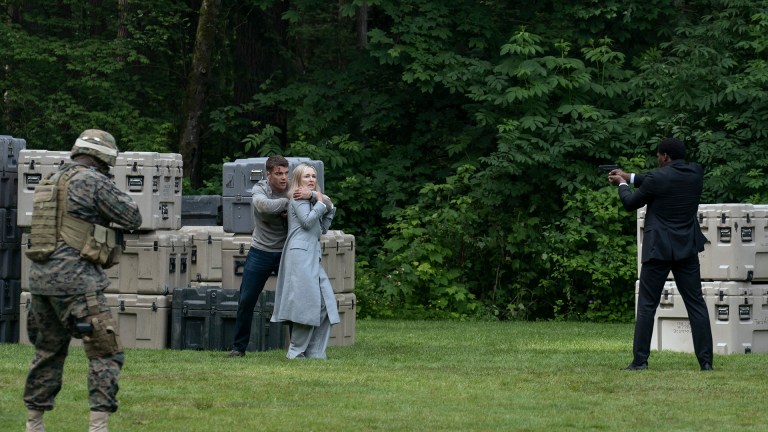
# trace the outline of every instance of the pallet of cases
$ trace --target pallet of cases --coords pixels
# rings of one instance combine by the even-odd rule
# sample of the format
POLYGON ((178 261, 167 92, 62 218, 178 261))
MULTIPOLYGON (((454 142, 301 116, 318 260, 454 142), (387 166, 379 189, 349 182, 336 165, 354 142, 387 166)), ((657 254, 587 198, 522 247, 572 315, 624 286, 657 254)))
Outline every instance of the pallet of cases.
POLYGON ((115 183, 119 189, 129 194, 138 205, 142 218, 142 225, 137 229, 142 230, 175 230, 181 227, 181 208, 183 165, 181 154, 173 153, 140 152, 120 152, 112 171, 115 183))
POLYGON ((220 195, 196 195, 194 196, 182 196, 181 203, 181 223, 182 227, 191 226, 222 226, 222 199, 220 195))
POLYGON ((355 282, 355 237, 340 230, 330 230, 321 236, 321 264, 325 270, 336 294, 354 292, 355 282))
POLYGON ((0 135, 0 208, 17 208, 18 180, 18 172, 19 154, 26 146, 25 140, 5 135, 0 135))
MULTIPOLYGON (((255 218, 252 203, 252 190, 254 185, 260 181, 266 179, 266 156, 257 158, 238 159, 233 162, 224 163, 222 169, 222 223, 226 232, 237 233, 251 233, 255 225, 255 218)), ((288 157, 289 167, 289 176, 295 167, 302 163, 309 163, 316 169, 318 190, 324 191, 324 165, 322 161, 301 157, 288 157)))
MULTIPOLYGON (((174 292, 171 345, 172 349, 228 350, 233 342, 239 291, 206 286, 198 286, 194 288, 177 288, 174 292)), ((274 293, 266 291, 261 294, 254 310, 250 340, 246 351, 262 351, 287 347, 287 330, 283 324, 269 323, 274 305, 274 293)))
POLYGON ((355 344, 356 334, 355 328, 356 326, 356 296, 352 293, 345 293, 341 294, 335 294, 341 322, 331 327, 331 334, 328 345, 331 346, 347 346, 355 344))

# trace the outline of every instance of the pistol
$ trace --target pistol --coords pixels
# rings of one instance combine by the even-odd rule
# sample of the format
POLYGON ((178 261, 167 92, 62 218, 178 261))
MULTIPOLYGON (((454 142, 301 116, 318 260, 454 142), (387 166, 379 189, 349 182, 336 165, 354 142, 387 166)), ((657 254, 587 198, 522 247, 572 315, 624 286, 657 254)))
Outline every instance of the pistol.
POLYGON ((622 168, 621 167, 621 166, 617 164, 608 164, 604 165, 599 165, 598 169, 602 172, 610 173, 613 170, 622 168))

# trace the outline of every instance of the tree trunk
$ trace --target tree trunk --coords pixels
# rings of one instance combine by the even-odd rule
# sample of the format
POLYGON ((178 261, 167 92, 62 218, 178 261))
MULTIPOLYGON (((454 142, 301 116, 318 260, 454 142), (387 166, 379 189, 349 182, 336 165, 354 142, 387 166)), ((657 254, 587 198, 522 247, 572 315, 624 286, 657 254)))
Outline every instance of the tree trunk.
POLYGON ((358 9, 356 15, 356 19, 357 23, 356 27, 357 39, 357 44, 358 48, 364 49, 367 47, 368 15, 368 5, 367 1, 361 4, 358 9))
MULTIPOLYGON (((126 18, 127 0, 118 0, 118 4, 119 12, 118 19, 117 40, 123 40, 127 39, 128 35, 128 30, 126 24, 126 18)), ((126 60, 122 53, 119 53, 117 59, 118 63, 122 63, 126 60)))
MULTIPOLYGON (((281 17, 288 9, 288 1, 274 2, 271 7, 264 11, 249 4, 241 5, 238 11, 243 20, 237 22, 234 52, 235 71, 234 94, 234 102, 239 105, 247 104, 259 90, 259 86, 267 80, 276 76, 281 76, 280 71, 286 67, 280 51, 287 46, 287 23, 281 17)), ((280 140, 282 149, 287 146, 287 117, 285 111, 276 108, 270 112, 243 112, 245 117, 262 125, 269 124, 279 127, 281 131, 280 140)), ((256 148, 250 151, 251 156, 258 156, 256 148)))
POLYGON ((198 188, 202 186, 201 170, 202 166, 202 150, 200 140, 200 120, 204 106, 209 75, 212 64, 213 51, 215 44, 217 22, 222 0, 202 0, 191 69, 187 83, 187 88, 182 108, 183 117, 179 145, 184 167, 184 176, 189 177, 193 188, 198 188))

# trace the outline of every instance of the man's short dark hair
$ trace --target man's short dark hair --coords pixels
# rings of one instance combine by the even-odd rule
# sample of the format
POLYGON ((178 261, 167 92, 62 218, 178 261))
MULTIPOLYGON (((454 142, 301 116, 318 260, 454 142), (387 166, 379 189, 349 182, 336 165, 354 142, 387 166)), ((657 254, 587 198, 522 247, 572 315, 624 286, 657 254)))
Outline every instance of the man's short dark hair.
POLYGON ((289 164, 288 160, 284 157, 280 155, 274 155, 276 156, 271 156, 267 159, 266 164, 266 168, 267 172, 271 172, 277 166, 282 166, 287 169, 289 168, 289 164))
POLYGON ((685 146, 683 142, 675 138, 664 138, 660 143, 657 150, 658 154, 667 154, 672 160, 681 159, 685 159, 686 153, 685 146))

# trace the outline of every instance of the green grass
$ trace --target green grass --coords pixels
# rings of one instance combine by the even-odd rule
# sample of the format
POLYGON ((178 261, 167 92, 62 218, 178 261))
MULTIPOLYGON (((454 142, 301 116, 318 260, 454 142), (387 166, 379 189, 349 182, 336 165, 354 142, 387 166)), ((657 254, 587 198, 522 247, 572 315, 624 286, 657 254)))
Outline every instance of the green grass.
MULTIPOLYGON (((327 361, 309 360, 285 361, 283 351, 252 353, 241 359, 226 359, 222 352, 129 349, 121 380, 120 410, 109 419, 112 431, 572 431, 768 431, 768 354, 715 356, 715 372, 701 373, 693 354, 653 351, 647 371, 627 372, 619 370, 631 360, 632 326, 611 324, 526 322, 480 323, 403 321, 358 321, 355 346, 329 348, 327 361)), ((25 409, 21 397, 28 364, 33 354, 32 346, 0 345, 0 431, 24 430, 25 409)), ((45 415, 48 432, 87 430, 86 361, 81 349, 73 349, 65 370, 65 382, 55 410, 45 415)))

